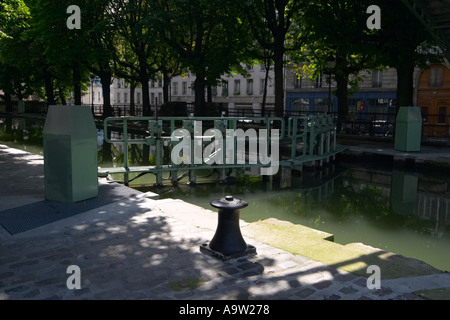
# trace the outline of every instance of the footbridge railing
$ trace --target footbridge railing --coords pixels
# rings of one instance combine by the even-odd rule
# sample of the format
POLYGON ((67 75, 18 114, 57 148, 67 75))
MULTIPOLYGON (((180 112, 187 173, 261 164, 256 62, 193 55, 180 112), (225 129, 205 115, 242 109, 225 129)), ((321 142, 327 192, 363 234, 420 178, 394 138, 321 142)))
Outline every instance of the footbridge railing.
POLYGON ((267 174, 276 173, 279 166, 300 166, 307 162, 317 162, 321 165, 343 149, 336 145, 335 125, 332 116, 303 116, 287 118, 271 117, 248 118, 244 117, 161 117, 157 119, 150 117, 112 117, 104 119, 104 136, 106 142, 123 145, 123 166, 112 168, 99 168, 99 174, 124 174, 124 183, 128 185, 130 173, 151 174, 156 175, 156 184, 160 185, 169 179, 175 185, 182 177, 189 176, 189 183, 196 183, 197 170, 208 169, 218 170, 220 180, 225 180, 234 169, 251 169, 266 170, 267 174), (130 166, 129 155, 129 146, 134 144, 147 145, 156 160, 153 166, 130 166), (280 154, 279 144, 288 145, 290 149, 289 154, 280 154), (111 138, 111 131, 122 132, 118 137, 111 138), (163 173, 169 173, 169 178, 164 178, 163 173))
POLYGON ((291 150, 289 162, 293 165, 301 165, 305 163, 314 162, 318 161, 320 166, 325 162, 335 159, 336 154, 344 150, 345 147, 337 145, 336 140, 336 125, 334 120, 331 115, 313 115, 311 116, 298 116, 288 118, 287 135, 291 140, 291 150))

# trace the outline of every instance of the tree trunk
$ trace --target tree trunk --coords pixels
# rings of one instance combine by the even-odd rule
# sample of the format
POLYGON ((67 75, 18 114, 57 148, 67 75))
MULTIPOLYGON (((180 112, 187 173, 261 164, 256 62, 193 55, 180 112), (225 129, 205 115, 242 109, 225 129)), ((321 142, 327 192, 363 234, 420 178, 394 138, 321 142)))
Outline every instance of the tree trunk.
POLYGON ((47 106, 54 105, 56 104, 55 99, 54 92, 54 88, 52 76, 47 67, 44 67, 43 72, 44 81, 47 100, 47 106))
POLYGON ((142 93, 143 111, 143 116, 151 116, 150 100, 149 95, 149 82, 148 84, 149 79, 145 80, 141 80, 142 89, 142 93))
POLYGON ((142 92, 143 112, 143 116, 151 116, 152 114, 150 102, 150 96, 149 85, 150 77, 148 71, 148 65, 146 59, 146 57, 143 50, 141 50, 141 53, 136 55, 138 55, 139 67, 139 76, 140 82, 142 86, 142 92))
MULTIPOLYGON (((152 115, 150 103, 149 80, 150 80, 145 66, 141 62, 141 69, 140 76, 142 88, 143 108, 143 115, 144 117, 152 115)), ((143 152, 141 165, 143 166, 147 166, 151 163, 149 163, 150 150, 150 146, 144 143, 143 148, 143 152)))
POLYGON ((130 80, 130 116, 135 116, 135 100, 134 98, 135 94, 136 82, 132 80, 130 80))
POLYGON ((107 71, 100 73, 100 80, 102 85, 103 101, 103 112, 102 114, 104 118, 108 117, 113 116, 113 110, 111 105, 110 92, 111 77, 111 72, 105 72, 107 71))
POLYGON ((142 88, 142 92, 143 112, 143 116, 151 116, 150 96, 149 87, 149 82, 150 80, 145 69, 145 67, 141 67, 140 78, 140 80, 142 88))
POLYGON ((170 85, 171 79, 166 71, 163 74, 163 99, 162 103, 168 103, 170 99, 169 96, 170 85))
POLYGON ((271 65, 270 60, 266 60, 268 61, 265 61, 265 70, 264 87, 262 103, 261 110, 261 117, 264 117, 265 115, 266 104, 267 94, 267 89, 269 76, 270 68, 271 65))
POLYGON ((284 77, 283 58, 283 52, 275 52, 274 57, 274 62, 275 84, 275 117, 282 117, 284 113, 284 92, 283 81, 284 77))
POLYGON ((67 103, 66 98, 64 94, 64 90, 63 88, 59 88, 58 91, 58 95, 62 106, 63 105, 67 105, 67 103))
POLYGON ((336 74, 336 88, 338 103, 338 115, 337 132, 341 132, 342 122, 347 118, 348 114, 348 75, 344 74, 336 74))
POLYGON ((204 73, 196 73, 196 80, 194 81, 195 101, 195 116, 205 116, 206 114, 205 88, 206 84, 205 76, 204 73))
POLYGON ((73 68, 73 79, 74 99, 74 104, 77 105, 81 105, 82 103, 82 99, 81 80, 81 72, 80 67, 78 63, 74 63, 73 68))
POLYGON ((206 88, 207 90, 207 101, 208 105, 212 105, 212 87, 209 83, 206 88))

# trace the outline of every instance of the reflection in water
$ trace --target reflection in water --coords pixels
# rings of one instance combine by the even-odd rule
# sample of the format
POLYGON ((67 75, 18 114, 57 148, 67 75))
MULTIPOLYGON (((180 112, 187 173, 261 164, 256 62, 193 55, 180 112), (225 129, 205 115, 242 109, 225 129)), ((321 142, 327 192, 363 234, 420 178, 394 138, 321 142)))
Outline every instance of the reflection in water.
POLYGON ((407 215, 412 212, 414 212, 415 206, 417 205, 418 187, 418 177, 413 175, 396 172, 392 173, 391 194, 391 203, 392 209, 395 214, 403 215, 407 215))
POLYGON ((38 154, 43 154, 42 149, 42 140, 44 123, 41 121, 37 121, 33 119, 4 117, 6 118, 0 118, 0 142, 6 143, 12 147, 38 154))
MULTIPOLYGON (((250 222, 273 217, 325 231, 334 234, 336 242, 344 244, 358 242, 425 261, 438 268, 450 271, 450 183, 447 177, 435 177, 428 173, 402 172, 391 168, 383 169, 377 165, 368 165, 364 168, 352 164, 351 168, 340 166, 330 166, 316 171, 304 170, 302 177, 289 169, 282 169, 276 177, 255 177, 238 172, 235 177, 235 183, 225 184, 205 184, 189 185, 182 183, 177 187, 168 186, 160 188, 146 187, 139 190, 159 192, 162 198, 179 198, 211 210, 210 201, 228 194, 246 200, 250 205, 241 211, 241 218, 250 222)), ((43 122, 20 118, 0 118, 0 143, 42 155, 42 138, 43 122)), ((121 144, 105 144, 102 138, 103 131, 99 130, 98 146, 99 150, 99 165, 106 167, 121 165, 123 160, 121 144)), ((140 165, 142 161, 142 146, 135 145, 130 147, 130 164, 140 165)), ((152 178, 148 175, 136 180, 136 185, 152 183, 152 178)), ((204 177, 214 176, 213 170, 206 170, 204 177)))

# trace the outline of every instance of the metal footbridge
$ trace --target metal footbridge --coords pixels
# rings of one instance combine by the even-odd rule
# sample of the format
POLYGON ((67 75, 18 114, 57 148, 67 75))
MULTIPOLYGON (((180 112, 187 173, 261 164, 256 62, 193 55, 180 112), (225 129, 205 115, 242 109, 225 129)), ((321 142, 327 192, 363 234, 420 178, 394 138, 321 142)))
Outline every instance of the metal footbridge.
POLYGON ((184 177, 189 177, 189 183, 196 183, 199 170, 216 170, 219 181, 225 181, 237 169, 250 170, 257 173, 264 169, 275 168, 275 173, 280 169, 303 170, 304 165, 320 167, 334 160, 337 153, 343 151, 345 147, 337 145, 335 123, 331 115, 313 115, 284 118, 276 117, 158 117, 109 117, 104 120, 104 140, 115 145, 123 151, 123 166, 107 168, 98 168, 98 174, 104 176, 110 174, 123 174, 126 186, 131 181, 130 174, 153 174, 156 178, 156 185, 162 185, 166 182, 177 183, 184 177), (153 165, 141 166, 131 166, 129 157, 130 147, 134 144, 147 146, 148 152, 154 160, 153 165), (173 159, 173 151, 180 159, 173 159), (192 152, 185 152, 188 146, 192 152), (261 157, 260 152, 265 153, 265 157, 261 157), (179 143, 184 143, 183 149, 179 143))

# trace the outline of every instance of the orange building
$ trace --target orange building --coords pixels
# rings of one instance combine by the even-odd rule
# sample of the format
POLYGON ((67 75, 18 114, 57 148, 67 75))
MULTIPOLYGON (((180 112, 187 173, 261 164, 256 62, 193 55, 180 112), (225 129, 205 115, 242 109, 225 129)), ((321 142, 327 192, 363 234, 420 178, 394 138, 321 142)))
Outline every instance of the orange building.
POLYGON ((419 76, 417 94, 417 105, 421 108, 423 121, 423 134, 426 136, 449 136, 450 122, 450 69, 446 66, 442 64, 432 64, 426 69, 422 70, 419 76))

